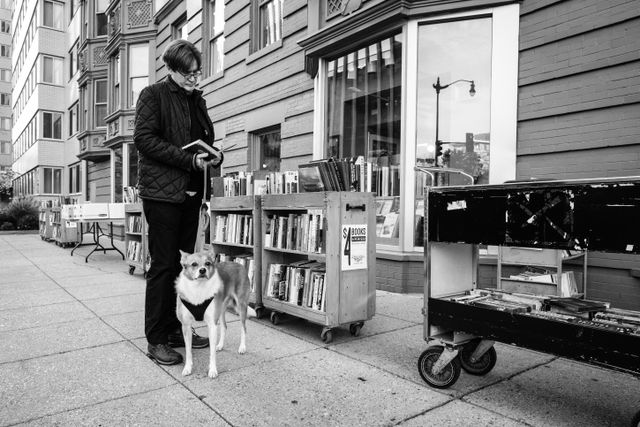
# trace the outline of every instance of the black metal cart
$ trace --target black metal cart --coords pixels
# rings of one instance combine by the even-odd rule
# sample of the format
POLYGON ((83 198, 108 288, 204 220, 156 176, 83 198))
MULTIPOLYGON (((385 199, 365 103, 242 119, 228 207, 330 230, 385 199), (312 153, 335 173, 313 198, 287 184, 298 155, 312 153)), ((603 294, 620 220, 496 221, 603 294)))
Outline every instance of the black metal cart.
POLYGON ((512 246, 569 250, 584 250, 640 254, 640 177, 612 179, 534 182, 482 186, 434 187, 425 190, 424 263, 425 282, 424 293, 424 338, 430 345, 419 357, 418 368, 421 376, 430 385, 437 388, 447 388, 456 382, 462 370, 474 375, 483 375, 491 371, 498 360, 493 344, 498 341, 640 376, 640 330, 597 322, 590 315, 568 316, 537 310, 527 311, 467 303, 467 295, 477 290, 479 253, 480 245, 512 246))

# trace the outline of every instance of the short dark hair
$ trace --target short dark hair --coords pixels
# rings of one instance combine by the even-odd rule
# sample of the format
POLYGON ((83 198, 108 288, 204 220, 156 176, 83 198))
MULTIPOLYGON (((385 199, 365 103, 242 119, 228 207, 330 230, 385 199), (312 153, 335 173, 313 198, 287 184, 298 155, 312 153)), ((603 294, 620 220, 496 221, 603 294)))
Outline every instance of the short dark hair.
POLYGON ((191 72, 190 68, 194 60, 196 61, 199 70, 201 67, 201 54, 194 44, 188 41, 182 39, 178 39, 169 43, 165 49, 162 58, 164 62, 172 71, 176 71, 186 73, 191 72))

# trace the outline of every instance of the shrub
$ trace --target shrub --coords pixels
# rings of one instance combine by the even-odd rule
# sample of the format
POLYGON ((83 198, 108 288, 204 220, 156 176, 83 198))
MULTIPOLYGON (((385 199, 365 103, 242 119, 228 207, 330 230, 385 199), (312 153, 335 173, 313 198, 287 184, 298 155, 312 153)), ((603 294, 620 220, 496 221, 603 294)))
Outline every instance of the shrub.
POLYGON ((38 229, 39 208, 36 202, 30 198, 17 199, 19 200, 14 199, 6 208, 5 212, 11 219, 18 229, 27 230, 38 229))
POLYGON ((12 223, 13 223, 13 219, 6 211, 6 209, 2 209, 4 210, 0 210, 0 224, 3 224, 7 222, 12 223))
POLYGON ((18 230, 37 230, 39 227, 39 220, 37 215, 28 214, 19 218, 16 225, 18 230))
POLYGON ((9 221, 5 221, 0 224, 0 230, 14 230, 15 228, 14 224, 13 223, 9 221))

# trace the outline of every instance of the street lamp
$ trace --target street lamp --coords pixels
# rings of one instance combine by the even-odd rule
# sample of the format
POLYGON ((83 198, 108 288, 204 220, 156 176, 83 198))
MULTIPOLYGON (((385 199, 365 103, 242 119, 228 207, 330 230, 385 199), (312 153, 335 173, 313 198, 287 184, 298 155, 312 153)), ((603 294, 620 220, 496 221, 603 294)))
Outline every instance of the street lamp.
POLYGON ((450 83, 442 86, 438 75, 436 83, 432 85, 436 92, 436 119, 435 142, 435 161, 436 167, 438 164, 438 158, 442 153, 442 143, 439 139, 439 99, 440 91, 447 88, 452 85, 459 82, 465 82, 470 83, 470 88, 469 93, 472 98, 476 93, 474 80, 459 79, 450 83))

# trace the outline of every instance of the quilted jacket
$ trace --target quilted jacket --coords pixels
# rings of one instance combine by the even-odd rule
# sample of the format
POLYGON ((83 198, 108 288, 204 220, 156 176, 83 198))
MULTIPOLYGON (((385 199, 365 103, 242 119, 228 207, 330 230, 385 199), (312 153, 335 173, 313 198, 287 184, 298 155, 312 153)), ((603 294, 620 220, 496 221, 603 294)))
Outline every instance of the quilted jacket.
MULTIPOLYGON (((136 107, 134 142, 139 153, 138 186, 140 197, 153 200, 177 203, 184 201, 191 172, 194 168, 193 153, 182 150, 182 146, 190 143, 190 130, 191 122, 187 94, 169 77, 164 80, 146 87, 141 91, 136 107)), ((202 92, 194 89, 194 95, 201 111, 200 116, 206 137, 205 142, 212 146, 214 138, 213 125, 207 111, 206 104, 202 96, 202 92)), ((209 194, 211 186, 208 182, 205 188, 209 194)))

